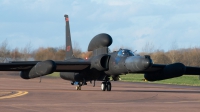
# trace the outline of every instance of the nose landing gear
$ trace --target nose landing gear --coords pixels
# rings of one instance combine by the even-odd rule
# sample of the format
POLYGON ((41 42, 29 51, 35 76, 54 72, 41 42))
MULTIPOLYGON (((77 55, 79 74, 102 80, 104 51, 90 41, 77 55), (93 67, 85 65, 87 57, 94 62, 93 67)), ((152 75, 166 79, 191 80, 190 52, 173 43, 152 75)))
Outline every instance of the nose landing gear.
POLYGON ((85 82, 71 82, 71 85, 77 85, 76 88, 76 90, 81 90, 81 88, 83 85, 87 85, 88 84, 84 81, 85 82))
POLYGON ((79 86, 76 86, 76 90, 81 90, 81 85, 77 85, 79 86))
POLYGON ((103 83, 102 81, 101 88, 102 91, 108 90, 106 91, 111 91, 111 85, 110 81, 104 81, 103 83))

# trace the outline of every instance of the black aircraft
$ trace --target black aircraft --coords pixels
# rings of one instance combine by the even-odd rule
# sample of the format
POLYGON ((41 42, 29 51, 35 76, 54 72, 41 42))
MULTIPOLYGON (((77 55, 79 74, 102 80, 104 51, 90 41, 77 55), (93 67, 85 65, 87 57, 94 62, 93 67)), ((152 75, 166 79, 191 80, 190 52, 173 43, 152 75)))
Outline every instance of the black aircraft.
POLYGON ((137 55, 129 49, 120 49, 117 51, 110 53, 108 48, 112 43, 112 39, 110 35, 103 33, 96 35, 90 42, 88 47, 88 51, 93 51, 93 56, 89 59, 74 58, 70 33, 68 15, 64 15, 66 23, 66 60, 62 61, 55 61, 51 60, 41 61, 13 61, 9 63, 0 63, 0 71, 21 71, 20 74, 21 78, 26 79, 30 79, 50 74, 54 72, 60 72, 60 76, 62 79, 71 81, 71 84, 74 85, 74 84, 79 85, 75 88, 78 90, 81 90, 81 86, 85 85, 89 82, 94 81, 94 87, 95 85, 95 81, 103 81, 100 88, 104 91, 111 91, 111 86, 110 77, 115 81, 119 80, 119 75, 131 73, 144 73, 144 78, 149 81, 155 81, 167 79, 182 76, 183 74, 188 75, 200 75, 200 67, 192 67, 186 66, 181 63, 175 63, 167 65, 154 64, 151 58, 147 55, 143 56, 137 55))

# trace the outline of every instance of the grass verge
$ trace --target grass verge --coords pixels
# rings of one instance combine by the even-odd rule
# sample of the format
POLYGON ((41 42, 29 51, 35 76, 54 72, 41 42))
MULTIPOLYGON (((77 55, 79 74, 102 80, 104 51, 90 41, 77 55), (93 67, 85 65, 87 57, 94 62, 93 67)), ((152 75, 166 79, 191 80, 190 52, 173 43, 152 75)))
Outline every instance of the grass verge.
POLYGON ((60 77, 60 73, 59 72, 55 72, 53 73, 47 76, 51 77, 58 78, 60 77))
MULTIPOLYGON (((185 75, 180 77, 169 79, 158 81, 152 82, 150 83, 154 83, 169 84, 184 85, 196 86, 200 86, 200 83, 199 76, 195 75, 196 76, 192 75, 192 76, 185 75)), ((120 76, 122 80, 122 81, 137 82, 145 82, 144 79, 144 75, 142 74, 129 74, 125 75, 122 75, 120 76)))

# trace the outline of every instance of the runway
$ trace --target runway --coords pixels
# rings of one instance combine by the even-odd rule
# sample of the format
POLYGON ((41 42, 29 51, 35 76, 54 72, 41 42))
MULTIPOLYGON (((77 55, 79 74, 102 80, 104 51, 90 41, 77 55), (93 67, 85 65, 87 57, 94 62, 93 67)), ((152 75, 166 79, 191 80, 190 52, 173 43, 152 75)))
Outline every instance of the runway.
POLYGON ((101 82, 96 82, 96 87, 92 87, 92 84, 88 84, 87 86, 83 86, 81 91, 75 90, 75 86, 72 86, 69 81, 66 81, 59 78, 49 78, 45 77, 42 79, 42 83, 39 83, 39 78, 30 80, 24 80, 19 77, 1 76, 0 79, 0 111, 3 112, 56 112, 69 112, 77 111, 84 112, 82 111, 100 112, 104 111, 111 112, 131 112, 135 111, 146 112, 146 111, 151 112, 159 111, 166 112, 172 111, 177 112, 186 112, 190 111, 195 112, 200 112, 200 87, 181 86, 160 84, 144 83, 120 82, 112 82, 112 91, 109 92, 107 91, 104 92, 100 90, 100 86, 101 82), (15 97, 10 97, 12 95, 15 97), (4 98, 8 97, 10 98, 4 98))

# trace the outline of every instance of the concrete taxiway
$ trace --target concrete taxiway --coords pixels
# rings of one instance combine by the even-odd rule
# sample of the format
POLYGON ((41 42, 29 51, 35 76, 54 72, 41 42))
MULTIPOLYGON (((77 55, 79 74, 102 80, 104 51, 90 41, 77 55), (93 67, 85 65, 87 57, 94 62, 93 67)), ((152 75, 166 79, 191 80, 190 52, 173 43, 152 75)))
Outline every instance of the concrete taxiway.
POLYGON ((75 86, 72 86, 69 81, 66 81, 59 78, 49 78, 45 77, 42 79, 42 83, 39 83, 39 78, 30 80, 24 80, 19 77, 13 76, 0 76, 0 112, 53 112, 84 111, 100 112, 104 111, 111 112, 131 112, 135 111, 146 112, 153 112, 158 111, 167 112, 171 111, 176 112, 200 112, 200 87, 181 86, 160 84, 144 83, 120 82, 112 82, 112 91, 109 92, 107 91, 104 92, 100 90, 100 86, 101 82, 96 82, 96 87, 92 87, 92 84, 88 84, 87 86, 83 86, 81 91, 75 90, 75 86))

